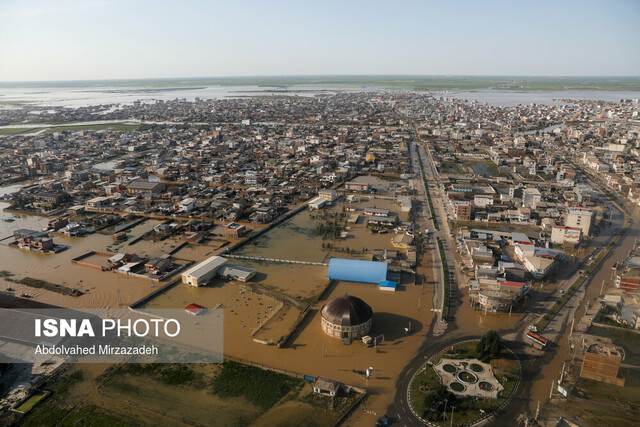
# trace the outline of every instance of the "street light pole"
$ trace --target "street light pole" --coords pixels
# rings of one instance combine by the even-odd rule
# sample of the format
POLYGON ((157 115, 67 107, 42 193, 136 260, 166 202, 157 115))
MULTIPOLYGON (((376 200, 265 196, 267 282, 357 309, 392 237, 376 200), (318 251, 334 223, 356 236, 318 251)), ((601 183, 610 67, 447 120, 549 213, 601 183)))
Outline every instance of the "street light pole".
POLYGON ((447 399, 445 399, 445 405, 443 413, 443 418, 446 419, 446 413, 447 399))

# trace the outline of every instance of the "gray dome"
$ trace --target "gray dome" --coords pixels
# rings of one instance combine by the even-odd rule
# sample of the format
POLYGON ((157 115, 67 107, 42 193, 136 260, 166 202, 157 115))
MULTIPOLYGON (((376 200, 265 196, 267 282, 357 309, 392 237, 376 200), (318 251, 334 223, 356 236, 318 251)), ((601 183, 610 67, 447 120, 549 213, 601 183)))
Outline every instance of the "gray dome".
POLYGON ((324 319, 334 325, 347 326, 353 326, 363 324, 372 318, 373 312, 369 305, 359 298, 348 295, 344 295, 335 298, 329 301, 323 308, 321 314, 324 319))

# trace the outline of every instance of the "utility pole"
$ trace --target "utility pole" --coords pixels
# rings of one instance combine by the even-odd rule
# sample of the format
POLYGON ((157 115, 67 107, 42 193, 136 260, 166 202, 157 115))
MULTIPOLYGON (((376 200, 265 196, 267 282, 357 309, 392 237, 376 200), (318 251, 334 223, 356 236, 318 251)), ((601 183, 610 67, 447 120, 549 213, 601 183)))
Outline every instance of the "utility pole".
POLYGON ((453 425, 453 417, 455 408, 456 407, 452 406, 452 411, 450 426, 452 427, 453 425))
POLYGON ((575 317, 573 317, 572 322, 572 324, 569 336, 570 338, 573 332, 575 320, 575 317))
POLYGON ((561 381, 562 383, 564 372, 565 362, 563 362, 560 375, 559 384, 560 385, 561 381))
POLYGON ((601 287, 600 296, 602 296, 604 288, 605 283, 605 279, 604 281, 603 279, 601 287))
POLYGON ((536 422, 537 421, 539 414, 540 405, 540 401, 538 401, 537 406, 535 418, 536 422))
POLYGON ((550 399, 552 398, 553 390, 555 382, 555 379, 554 381, 553 379, 551 388, 549 398, 550 399))

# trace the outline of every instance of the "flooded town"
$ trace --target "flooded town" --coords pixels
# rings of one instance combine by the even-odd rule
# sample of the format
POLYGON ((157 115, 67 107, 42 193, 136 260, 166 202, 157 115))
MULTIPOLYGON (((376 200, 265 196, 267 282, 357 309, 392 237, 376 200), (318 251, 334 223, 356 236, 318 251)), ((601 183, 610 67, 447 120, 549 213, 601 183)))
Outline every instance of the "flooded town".
MULTIPOLYGON (((189 410, 192 401, 215 407, 205 416, 219 416, 225 426, 247 421, 231 414, 234 407, 255 418, 257 425, 293 425, 316 413, 320 424, 370 425, 391 420, 408 425, 444 422, 423 406, 430 391, 429 378, 453 378, 447 387, 458 399, 460 423, 474 423, 487 417, 503 426, 507 421, 547 423, 577 416, 591 424, 623 425, 640 410, 639 331, 640 327, 639 162, 640 127, 638 98, 613 101, 557 99, 554 103, 499 106, 426 92, 361 90, 301 96, 265 96, 191 100, 175 99, 69 108, 16 105, 0 110, 0 195, 0 299, 4 307, 15 309, 46 307, 98 310, 110 317, 117 310, 183 309, 199 316, 207 309, 224 310, 224 362, 294 379, 301 392, 292 400, 264 406, 251 401, 208 393, 185 379, 186 397, 178 398, 167 384, 146 373, 167 400, 177 399, 181 408, 169 411, 126 390, 143 390, 132 368, 54 363, 47 358, 31 365, 2 364, 2 417, 8 424, 38 416, 39 405, 23 411, 25 403, 48 395, 42 406, 66 407, 81 394, 89 396, 91 414, 109 414, 119 402, 128 401, 127 418, 147 424, 150 412, 179 424, 205 424, 202 411, 189 410), (499 336, 500 353, 481 357, 460 343, 499 336), (482 371, 483 406, 465 406, 464 399, 477 399, 469 387, 482 371), (72 376, 77 384, 63 394, 54 387, 72 376)), ((215 382, 223 367, 200 365, 188 369, 192 375, 215 382)))

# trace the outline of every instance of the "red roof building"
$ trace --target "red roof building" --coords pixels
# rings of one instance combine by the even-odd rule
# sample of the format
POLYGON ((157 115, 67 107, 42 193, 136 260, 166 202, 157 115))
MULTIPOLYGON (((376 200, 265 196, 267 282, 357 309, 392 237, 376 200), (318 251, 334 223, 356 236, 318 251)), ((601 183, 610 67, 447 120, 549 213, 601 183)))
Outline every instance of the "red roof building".
POLYGON ((203 313, 207 309, 206 308, 198 304, 194 303, 190 304, 185 307, 185 311, 193 315, 198 315, 203 313))

